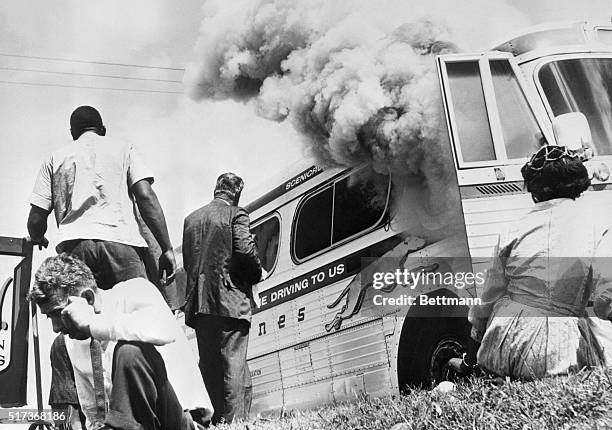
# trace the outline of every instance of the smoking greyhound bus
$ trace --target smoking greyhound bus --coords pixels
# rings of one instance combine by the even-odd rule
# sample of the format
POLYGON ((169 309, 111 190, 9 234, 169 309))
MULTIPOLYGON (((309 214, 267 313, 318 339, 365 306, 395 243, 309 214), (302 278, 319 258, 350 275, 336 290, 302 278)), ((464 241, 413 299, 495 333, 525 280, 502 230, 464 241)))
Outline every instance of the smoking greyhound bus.
MULTIPOLYGON (((360 394, 378 395, 396 393, 411 384, 429 384, 444 377, 443 362, 461 353, 470 329, 464 315, 467 292, 436 285, 420 293, 433 298, 455 298, 442 316, 419 313, 421 306, 377 306, 372 282, 365 282, 364 262, 394 256, 403 265, 411 255, 423 263, 417 267, 440 271, 443 257, 469 255, 468 270, 477 273, 485 267, 496 246, 500 232, 532 206, 531 198, 523 188, 520 168, 544 140, 554 145, 553 119, 561 114, 581 112, 589 122, 576 132, 596 154, 588 163, 593 176, 591 188, 583 198, 597 200, 601 208, 612 206, 611 182, 608 167, 612 162, 612 25, 582 22, 534 28, 482 53, 441 55, 436 58, 446 121, 445 133, 452 153, 456 182, 448 185, 458 188, 459 232, 432 240, 413 235, 392 217, 388 206, 394 179, 386 175, 367 175, 364 169, 343 170, 309 167, 291 177, 247 206, 267 277, 257 285, 260 302, 253 316, 247 357, 253 381, 253 412, 309 407, 352 398, 360 394)), ((465 263, 450 263, 450 271, 465 270, 465 263)))

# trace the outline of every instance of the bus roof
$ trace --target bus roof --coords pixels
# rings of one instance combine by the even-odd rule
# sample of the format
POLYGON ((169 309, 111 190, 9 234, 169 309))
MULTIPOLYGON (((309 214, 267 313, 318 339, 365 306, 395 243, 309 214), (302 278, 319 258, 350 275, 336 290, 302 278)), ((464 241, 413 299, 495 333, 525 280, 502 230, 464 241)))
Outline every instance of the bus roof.
POLYGON ((312 165, 293 176, 285 180, 279 185, 276 186, 258 198, 254 200, 245 206, 246 210, 251 213, 296 188, 300 185, 314 178, 325 170, 317 165, 312 165))
POLYGON ((552 48, 560 46, 595 45, 607 45, 608 48, 612 47, 612 22, 597 23, 584 21, 571 23, 563 22, 542 25, 533 27, 495 46, 493 50, 511 53, 515 56, 519 56, 529 52, 546 48, 552 48))

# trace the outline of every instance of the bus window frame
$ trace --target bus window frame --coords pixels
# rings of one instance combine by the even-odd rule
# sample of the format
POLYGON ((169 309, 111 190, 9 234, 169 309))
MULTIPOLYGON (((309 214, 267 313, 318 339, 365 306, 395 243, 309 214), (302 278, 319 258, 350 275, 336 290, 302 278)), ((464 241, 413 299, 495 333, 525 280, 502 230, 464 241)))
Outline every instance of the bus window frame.
MULTIPOLYGON (((595 59, 602 58, 608 58, 612 59, 612 53, 607 52, 585 52, 581 53, 573 53, 561 54, 546 58, 545 60, 538 63, 535 67, 532 74, 532 78, 539 97, 544 107, 550 121, 555 117, 540 81, 539 76, 541 69, 548 64, 560 61, 567 60, 585 59, 590 58, 595 59)), ((606 155, 603 157, 612 157, 612 155, 606 155)))
MULTIPOLYGON (((554 116, 552 109, 545 95, 544 90, 540 82, 539 75, 542 68, 546 65, 555 62, 569 59, 604 58, 608 58, 612 59, 612 53, 608 52, 577 52, 558 54, 547 58, 543 61, 539 62, 533 69, 532 78, 539 97, 545 109, 545 111, 551 121, 554 116)), ((600 161, 609 165, 612 161, 612 154, 608 154, 606 155, 595 155, 594 160, 600 161)), ((604 181, 593 180, 591 181, 597 184, 606 183, 612 183, 612 177, 604 181)))
POLYGON ((508 158, 503 132, 490 66, 490 61, 507 61, 510 66, 530 113, 543 137, 550 139, 551 135, 551 130, 548 124, 534 108, 539 98, 530 88, 520 68, 511 53, 494 51, 483 54, 454 54, 439 56, 437 60, 441 90, 450 142, 457 169, 462 170, 477 168, 524 164, 530 157, 508 158), (461 150, 462 146, 458 133, 458 127, 446 64, 459 62, 477 62, 480 76, 488 122, 496 158, 492 160, 476 161, 464 161, 461 150))
POLYGON ((391 173, 387 173, 388 180, 385 204, 380 218, 368 228, 333 244, 333 221, 335 197, 335 186, 332 193, 331 226, 330 237, 331 245, 320 250, 301 259, 296 256, 295 249, 296 242, 295 238, 297 223, 301 210, 306 202, 312 197, 324 191, 353 174, 357 174, 368 166, 364 166, 356 169, 350 169, 343 173, 322 183, 310 192, 302 195, 295 209, 291 226, 290 249, 290 255, 293 262, 297 265, 304 263, 323 254, 328 252, 384 226, 381 222, 387 214, 389 206, 392 182, 391 173))
MULTIPOLYGON (((276 268, 279 258, 281 247, 281 243, 283 227, 282 218, 281 214, 276 210, 266 214, 258 218, 252 222, 250 227, 251 233, 256 228, 266 222, 274 218, 278 220, 279 225, 278 236, 278 240, 277 251, 275 256, 274 263, 264 279, 268 279, 274 272, 276 268)), ((259 248, 258 251, 259 254, 259 248)))
POLYGON ((608 25, 597 25, 593 27, 593 37, 595 42, 605 46, 607 47, 611 46, 611 44, 605 42, 600 39, 599 35, 604 32, 610 32, 611 35, 612 33, 612 27, 608 25))

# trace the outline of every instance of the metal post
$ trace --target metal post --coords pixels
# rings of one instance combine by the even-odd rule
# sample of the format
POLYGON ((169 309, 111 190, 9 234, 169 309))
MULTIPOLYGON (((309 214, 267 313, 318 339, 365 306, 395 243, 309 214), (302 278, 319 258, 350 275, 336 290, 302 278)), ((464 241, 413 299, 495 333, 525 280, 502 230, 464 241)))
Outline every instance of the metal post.
MULTIPOLYGON (((37 406, 38 411, 42 413, 43 407, 41 374, 40 359, 39 335, 38 328, 38 321, 36 305, 32 303, 31 305, 32 319, 32 331, 34 351, 35 379, 36 384, 37 406)), ((29 428, 29 430, 44 429, 52 430, 54 428, 51 423, 43 422, 39 422, 32 424, 29 428)))
POLYGON ((41 375, 40 360, 39 333, 38 335, 38 322, 36 305, 31 303, 32 315, 32 329, 34 352, 35 375, 36 381, 37 401, 37 405, 39 412, 42 412, 43 407, 41 375))
MULTIPOLYGON (((40 354, 38 317, 36 305, 30 303, 31 309, 32 335, 34 351, 35 382, 36 384, 37 408, 40 414, 43 410, 42 386, 41 373, 40 354)), ((27 265, 23 270, 25 270, 27 274, 28 283, 29 282, 31 270, 32 252, 32 243, 24 239, 24 249, 26 249, 26 256, 29 250, 29 257, 27 265)), ((55 428, 51 422, 39 421, 30 425, 29 430, 34 430, 38 429, 47 430, 51 430, 55 428)))

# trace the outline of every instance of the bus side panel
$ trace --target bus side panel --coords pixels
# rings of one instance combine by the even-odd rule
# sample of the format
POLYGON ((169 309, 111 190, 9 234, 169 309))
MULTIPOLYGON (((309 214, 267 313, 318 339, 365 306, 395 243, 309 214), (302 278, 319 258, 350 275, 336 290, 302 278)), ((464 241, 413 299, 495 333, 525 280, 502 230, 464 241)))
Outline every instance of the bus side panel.
POLYGON ((392 386, 391 382, 389 353, 385 340, 382 319, 379 319, 348 328, 328 337, 330 357, 333 375, 333 392, 335 401, 352 400, 365 393, 372 395, 389 393, 392 386))
POLYGON ((378 319, 370 322, 349 328, 330 335, 327 339, 329 346, 329 357, 334 377, 381 365, 388 365, 389 360, 384 339, 381 339, 383 333, 382 324, 382 320, 378 319))
POLYGON ((296 298, 254 315, 249 343, 249 362, 254 388, 253 411, 318 405, 335 400, 354 398, 359 393, 378 393, 390 391, 390 363, 382 322, 380 309, 372 309, 366 318, 359 313, 345 323, 341 330, 326 329, 325 325, 330 322, 342 307, 342 303, 333 308, 328 307, 342 292, 354 277, 354 276, 296 298), (269 385, 273 379, 279 381, 285 396, 274 395, 274 400, 264 399, 279 387, 269 385), (284 398, 284 405, 277 403, 284 398), (380 315, 374 315, 374 310, 380 315))
MULTIPOLYGON (((477 259, 484 260, 492 257, 500 234, 505 234, 513 222, 518 220, 525 215, 534 205, 529 192, 524 194, 506 195, 479 198, 463 199, 463 207, 469 246, 473 261, 477 259)), ((607 212, 612 210, 612 190, 591 191, 587 191, 581 198, 585 207, 593 207, 607 212)))
POLYGON ((278 410, 282 408, 284 401, 283 397, 282 382, 280 378, 280 363, 279 354, 275 352, 249 361, 249 368, 251 372, 253 390, 252 403, 252 411, 256 413, 262 411, 278 410))
POLYGON ((463 199, 463 208, 470 251, 474 264, 476 259, 491 259, 500 233, 506 231, 510 223, 521 218, 534 205, 529 194, 517 194, 513 195, 467 199, 463 199))

